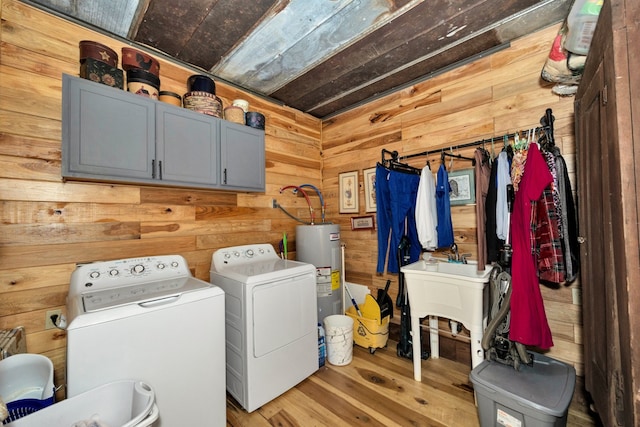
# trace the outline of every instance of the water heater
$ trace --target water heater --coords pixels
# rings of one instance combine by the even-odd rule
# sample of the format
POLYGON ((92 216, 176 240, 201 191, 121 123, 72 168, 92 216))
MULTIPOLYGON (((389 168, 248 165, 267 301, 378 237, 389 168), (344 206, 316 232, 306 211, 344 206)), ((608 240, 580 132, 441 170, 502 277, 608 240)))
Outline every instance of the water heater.
POLYGON ((342 306, 341 257, 340 228, 338 224, 320 224, 316 225, 296 225, 296 248, 297 260, 314 265, 316 269, 316 283, 318 318, 318 322, 322 322, 326 316, 334 314, 345 314, 342 306))

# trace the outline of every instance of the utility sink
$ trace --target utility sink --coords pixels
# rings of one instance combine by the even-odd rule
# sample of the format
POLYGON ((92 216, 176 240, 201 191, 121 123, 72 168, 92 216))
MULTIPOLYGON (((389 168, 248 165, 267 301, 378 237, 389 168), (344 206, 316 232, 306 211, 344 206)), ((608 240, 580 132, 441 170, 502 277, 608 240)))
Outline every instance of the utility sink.
POLYGON ((482 283, 486 282, 491 270, 490 266, 481 271, 478 271, 477 264, 478 263, 472 262, 466 264, 462 263, 442 261, 433 258, 427 261, 421 260, 401 268, 403 272, 417 273, 418 275, 421 272, 429 274, 434 273, 438 273, 442 275, 449 275, 466 280, 479 281, 482 283))
POLYGON ((400 268, 404 275, 410 306, 413 349, 414 377, 415 381, 421 381, 421 352, 420 333, 420 319, 429 316, 429 327, 432 358, 439 358, 438 316, 462 323, 470 332, 472 368, 480 364, 485 357, 481 345, 483 330, 486 325, 487 313, 484 302, 486 287, 493 267, 487 266, 479 271, 476 263, 462 264, 430 259, 418 261, 400 268))

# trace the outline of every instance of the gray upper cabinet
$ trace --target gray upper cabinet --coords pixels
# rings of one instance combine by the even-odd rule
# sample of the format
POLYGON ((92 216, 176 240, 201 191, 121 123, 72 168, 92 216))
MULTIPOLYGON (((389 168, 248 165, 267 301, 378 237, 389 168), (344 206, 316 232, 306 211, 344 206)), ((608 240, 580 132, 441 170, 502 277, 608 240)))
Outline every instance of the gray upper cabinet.
POLYGON ((145 98, 127 93, 107 86, 63 74, 63 118, 62 171, 63 177, 110 178, 117 180, 128 179, 153 179, 153 161, 155 154, 155 105, 145 98))
POLYGON ((220 120, 213 120, 209 116, 167 104, 158 103, 156 107, 157 167, 157 177, 164 181, 211 185, 219 185, 219 171, 218 164, 219 128, 220 120))
POLYGON ((265 191, 265 154, 264 131, 254 129, 150 99, 72 76, 63 75, 63 110, 62 177, 69 179, 107 181, 241 191, 265 191))
POLYGON ((265 191, 265 149, 264 132, 250 127, 223 120, 221 126, 221 136, 223 141, 230 142, 221 146, 221 165, 223 176, 223 184, 230 187, 249 188, 259 191, 265 191))

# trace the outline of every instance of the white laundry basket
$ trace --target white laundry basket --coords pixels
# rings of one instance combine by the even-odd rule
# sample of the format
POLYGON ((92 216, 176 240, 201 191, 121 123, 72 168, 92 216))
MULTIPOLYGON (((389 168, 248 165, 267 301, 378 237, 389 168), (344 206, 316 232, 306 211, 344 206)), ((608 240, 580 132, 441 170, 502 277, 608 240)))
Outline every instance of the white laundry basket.
POLYGON ((9 413, 9 420, 15 420, 35 412, 54 403, 53 365, 50 359, 45 356, 37 354, 24 353, 13 355, 0 361, 0 396, 7 406, 9 413))
POLYGON ((5 427, 100 427, 104 426, 113 427, 141 427, 151 425, 159 416, 158 409, 155 404, 155 395, 151 386, 137 380, 122 380, 105 384, 50 406, 5 425, 5 427))

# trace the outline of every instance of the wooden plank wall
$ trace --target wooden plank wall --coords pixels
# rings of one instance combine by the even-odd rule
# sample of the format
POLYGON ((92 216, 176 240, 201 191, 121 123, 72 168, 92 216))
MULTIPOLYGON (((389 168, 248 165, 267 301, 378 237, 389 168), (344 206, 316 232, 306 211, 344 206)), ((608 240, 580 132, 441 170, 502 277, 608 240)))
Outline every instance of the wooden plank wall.
MULTIPOLYGON (((381 160, 381 149, 396 150, 403 156, 435 149, 447 150, 455 145, 496 137, 495 152, 502 150, 502 135, 537 127, 547 108, 553 108, 556 141, 567 162, 575 192, 575 159, 573 97, 563 98, 552 94, 550 85, 539 78, 558 26, 553 26, 516 41, 507 49, 394 93, 325 121, 322 130, 323 188, 327 205, 327 217, 342 224, 342 240, 346 245, 346 281, 367 285, 373 290, 384 287, 387 279, 393 279, 391 293, 394 300, 397 293, 397 275, 376 275, 377 236, 375 231, 350 231, 350 215, 338 213, 338 175, 342 172, 357 170, 360 178, 359 215, 366 215, 363 184, 363 170, 373 167, 381 160)), ((573 303, 573 289, 580 290, 579 282, 557 289, 542 288, 545 305, 555 344, 549 354, 576 366, 578 373, 582 372, 581 306, 573 303)), ((477 260, 475 205, 452 207, 454 234, 461 253, 472 253, 477 260)), ((430 158, 422 157, 407 160, 411 165, 422 168, 430 159, 434 173, 440 164, 440 154, 433 154, 430 158)), ((460 170, 472 167, 469 161, 454 160, 450 170, 460 170)), ((474 148, 453 152, 472 158, 474 148)), ((447 323, 441 320, 441 334, 449 335, 447 323)), ((485 148, 492 150, 488 141, 485 148)), ((466 340, 463 333, 458 339, 466 340)))
MULTIPOLYGON (((317 186, 321 185, 320 120, 217 82, 217 93, 227 106, 234 98, 246 98, 253 109, 266 115, 266 192, 257 194, 170 188, 71 182, 63 183, 61 179, 61 77, 63 73, 79 75, 79 40, 94 40, 109 46, 119 53, 124 44, 14 0, 1 0, 2 25, 0 56, 0 210, 0 329, 26 326, 28 351, 47 355, 55 361, 57 385, 61 383, 64 370, 65 333, 61 330, 44 330, 46 310, 64 309, 70 274, 78 262, 178 253, 185 256, 195 276, 208 282, 211 256, 216 248, 260 242, 277 244, 284 231, 293 236, 296 223, 271 205, 272 198, 296 213, 305 214, 306 203, 291 194, 280 194, 279 189, 285 185, 300 184, 300 179, 317 186)), ((161 62, 161 89, 184 94, 188 76, 201 72, 156 56, 161 62)))
MULTIPOLYGON (((514 43, 511 48, 390 95, 324 122, 217 81, 218 94, 226 105, 238 96, 249 100, 253 108, 266 114, 267 188, 264 195, 128 185, 62 182, 60 174, 61 106, 61 73, 78 74, 78 41, 87 39, 102 42, 118 51, 125 44, 13 0, 0 0, 2 19, 0 54, 0 207, 0 328, 26 326, 28 351, 50 356, 56 367, 56 384, 63 382, 65 332, 43 329, 46 310, 64 309, 69 277, 77 262, 173 253, 185 256, 195 276, 208 281, 211 255, 216 248, 259 242, 277 243, 285 231, 291 240, 290 259, 295 259, 295 222, 271 206, 272 198, 302 219, 309 218, 305 199, 278 192, 282 186, 309 183, 321 188, 327 203, 327 219, 341 224, 343 241, 346 245, 346 280, 380 289, 389 277, 393 280, 392 298, 397 294, 397 276, 375 275, 377 248, 375 231, 350 231, 350 215, 338 214, 338 172, 358 170, 362 184, 362 170, 374 166, 383 148, 407 154, 485 138, 536 126, 545 109, 551 106, 556 117, 556 137, 574 178, 573 99, 552 96, 549 85, 542 84, 538 76, 558 27, 549 28, 514 43)), ((572 288, 580 289, 577 282, 569 288, 542 291, 555 342, 551 355, 574 364, 581 373, 581 306, 572 304, 572 288)), ((475 220, 472 206, 453 208, 454 229, 461 251, 475 253, 475 220)), ((161 62, 162 89, 183 93, 188 75, 201 72, 155 55, 161 62)), ((365 215, 363 191, 360 187, 360 215, 365 215)), ((454 161, 453 170, 470 166, 466 163, 454 161)), ((310 193, 314 208, 319 209, 318 198, 310 193)), ((424 166, 426 159, 415 159, 413 165, 424 166)))

